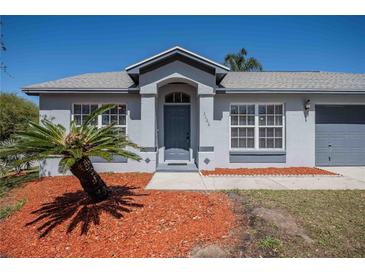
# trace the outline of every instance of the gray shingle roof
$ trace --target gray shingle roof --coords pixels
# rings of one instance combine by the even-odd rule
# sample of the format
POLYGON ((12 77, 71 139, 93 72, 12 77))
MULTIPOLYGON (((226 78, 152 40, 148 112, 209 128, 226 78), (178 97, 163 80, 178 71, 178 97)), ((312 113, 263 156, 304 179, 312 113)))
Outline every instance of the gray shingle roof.
POLYGON ((338 73, 322 72, 229 72, 221 82, 222 87, 230 89, 258 89, 262 90, 266 89, 301 90, 331 90, 354 91, 365 91, 365 74, 338 73))
POLYGON ((58 89, 125 89, 129 88, 134 87, 134 82, 125 71, 120 71, 118 72, 88 73, 70 77, 65 78, 57 80, 45 82, 24 87, 23 86, 23 90, 27 90, 58 89))
MULTIPOLYGON (((220 88, 225 89, 250 90, 294 90, 353 91, 365 91, 365 74, 338 73, 322 72, 228 72, 222 81, 220 88)), ((103 90, 121 90, 131 88, 135 88, 135 84, 126 71, 113 72, 90 73, 74 76, 52 81, 27 86, 22 89, 25 91, 58 90, 66 89, 103 90)))

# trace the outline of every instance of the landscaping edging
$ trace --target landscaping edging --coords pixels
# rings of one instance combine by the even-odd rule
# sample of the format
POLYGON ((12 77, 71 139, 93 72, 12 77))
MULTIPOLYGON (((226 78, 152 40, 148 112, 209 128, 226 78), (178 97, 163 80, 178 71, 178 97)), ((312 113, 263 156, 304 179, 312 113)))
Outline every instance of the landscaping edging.
POLYGON ((249 175, 229 174, 205 175, 200 172, 200 175, 206 177, 254 177, 252 178, 257 177, 341 177, 344 176, 339 174, 329 175, 322 175, 320 174, 316 175, 312 174, 306 175, 249 175))
POLYGON ((286 167, 284 168, 239 168, 235 169, 223 168, 218 168, 214 170, 210 171, 204 170, 199 171, 201 176, 208 177, 314 177, 318 176, 321 177, 325 177, 342 176, 342 175, 332 172, 314 167, 286 167))

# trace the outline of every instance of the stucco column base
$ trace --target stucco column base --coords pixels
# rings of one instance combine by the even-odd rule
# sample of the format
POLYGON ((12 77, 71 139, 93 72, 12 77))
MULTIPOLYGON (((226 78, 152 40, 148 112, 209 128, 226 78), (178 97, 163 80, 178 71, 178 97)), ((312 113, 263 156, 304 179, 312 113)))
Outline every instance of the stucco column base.
POLYGON ((198 169, 201 170, 214 170, 216 166, 215 165, 215 153, 213 152, 203 152, 199 151, 198 154, 198 169))
POLYGON ((139 163, 139 171, 148 172, 154 172, 156 171, 157 163, 157 152, 140 152, 139 155, 142 159, 139 163))

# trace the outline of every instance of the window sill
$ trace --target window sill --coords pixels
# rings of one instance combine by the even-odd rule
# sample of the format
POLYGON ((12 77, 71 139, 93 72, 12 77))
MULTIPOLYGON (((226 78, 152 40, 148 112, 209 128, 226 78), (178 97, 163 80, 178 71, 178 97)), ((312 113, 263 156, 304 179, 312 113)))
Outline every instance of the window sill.
POLYGON ((286 155, 286 151, 284 150, 231 150, 228 152, 232 155, 286 155))

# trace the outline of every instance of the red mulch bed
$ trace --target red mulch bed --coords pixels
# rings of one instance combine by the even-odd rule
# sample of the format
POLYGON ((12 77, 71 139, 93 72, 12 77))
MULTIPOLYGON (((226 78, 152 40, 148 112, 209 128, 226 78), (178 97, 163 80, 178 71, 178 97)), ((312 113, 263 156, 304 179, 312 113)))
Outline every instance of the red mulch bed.
POLYGON ((76 178, 70 176, 46 178, 39 181, 30 182, 22 188, 17 189, 11 194, 16 199, 26 198, 27 202, 22 209, 0 223, 0 256, 13 257, 186 257, 194 246, 202 246, 213 243, 218 243, 230 245, 230 233, 237 223, 232 208, 232 202, 225 194, 220 193, 153 191, 143 189, 153 175, 144 173, 126 173, 124 174, 103 174, 102 177, 113 190, 113 195, 111 199, 97 204, 92 204, 80 187, 76 178))
POLYGON ((269 168, 240 168, 236 169, 220 168, 210 171, 204 169, 201 173, 205 176, 209 176, 216 175, 214 176, 225 175, 232 175, 253 176, 260 176, 281 175, 285 176, 292 175, 335 175, 337 174, 317 168, 305 167, 297 167, 279 168, 275 168, 271 167, 269 168))

